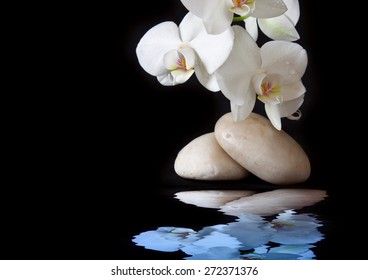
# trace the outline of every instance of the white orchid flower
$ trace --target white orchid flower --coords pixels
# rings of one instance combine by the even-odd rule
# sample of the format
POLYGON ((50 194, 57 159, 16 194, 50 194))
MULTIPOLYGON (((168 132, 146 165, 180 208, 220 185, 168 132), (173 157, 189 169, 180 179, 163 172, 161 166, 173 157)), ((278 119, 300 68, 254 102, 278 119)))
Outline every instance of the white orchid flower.
POLYGON ((203 21, 208 33, 213 34, 219 34, 228 29, 233 21, 234 14, 239 15, 242 19, 251 16, 258 18, 270 18, 279 16, 286 12, 287 8, 283 0, 279 0, 181 0, 184 6, 191 12, 203 20, 203 21))
POLYGON ((295 27, 299 19, 300 13, 299 0, 283 0, 287 8, 287 11, 281 15, 274 17, 270 17, 266 18, 250 16, 244 20, 246 29, 250 34, 256 41, 258 37, 258 26, 263 33, 270 38, 274 40, 297 41, 300 37, 295 27))
MULTIPOLYGON (((259 100, 265 103, 265 107, 266 113, 271 122, 276 129, 281 130, 281 118, 284 117, 294 118, 294 113, 296 113, 303 102, 304 98, 304 94, 306 90, 301 80, 305 72, 307 66, 308 60, 306 51, 299 44, 286 41, 271 41, 264 44, 261 48, 261 52, 262 64, 257 74, 253 76, 253 84, 259 100)), ((297 118, 300 117, 299 111, 297 118)))
POLYGON ((244 28, 233 26, 235 36, 233 49, 227 60, 216 72, 216 78, 222 92, 231 101, 231 109, 234 121, 244 120, 254 108, 256 97, 265 104, 266 114, 276 129, 281 130, 281 117, 298 118, 295 114, 303 103, 305 88, 302 83, 301 79, 305 72, 308 60, 306 51, 300 45, 296 43, 285 41, 271 41, 266 43, 259 49, 254 40, 244 28))
POLYGON ((192 13, 188 13, 183 19, 179 26, 172 22, 164 22, 157 25, 146 32, 137 45, 136 52, 139 62, 143 69, 150 74, 157 77, 158 81, 163 85, 170 86, 184 83, 195 73, 200 83, 210 91, 218 91, 219 87, 213 74, 224 62, 227 58, 232 48, 234 35, 231 28, 218 35, 209 35, 206 31, 202 21, 192 13))

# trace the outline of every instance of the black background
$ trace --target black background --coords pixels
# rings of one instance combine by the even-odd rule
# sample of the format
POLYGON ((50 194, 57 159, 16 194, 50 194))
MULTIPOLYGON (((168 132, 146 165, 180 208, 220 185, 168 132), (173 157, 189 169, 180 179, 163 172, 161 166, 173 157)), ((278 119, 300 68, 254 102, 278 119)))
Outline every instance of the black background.
MULTIPOLYGON (((133 5, 67 7, 67 12, 48 25, 48 21, 42 21, 22 42, 32 59, 22 63, 25 73, 13 82, 17 89, 11 92, 13 98, 4 120, 4 162, 0 259, 160 259, 181 258, 180 253, 164 254, 133 246, 130 238, 140 232, 166 225, 174 225, 199 229, 204 226, 228 221, 228 217, 212 210, 195 208, 180 203, 170 198, 177 191, 193 189, 248 189, 268 190, 279 188, 253 178, 235 182, 201 182, 182 179, 174 173, 173 164, 177 152, 186 144, 197 136, 212 131, 218 118, 229 111, 228 101, 219 93, 209 92, 199 84, 194 76, 185 84, 174 87, 163 87, 140 67, 135 54, 135 48, 139 40, 148 29, 163 21, 173 21, 179 24, 186 11, 180 1, 165 0, 133 5)), ((303 81, 307 91, 302 109, 303 118, 296 122, 283 120, 283 128, 299 142, 310 157, 312 168, 310 180, 296 187, 326 189, 330 197, 318 206, 317 212, 325 223, 323 230, 326 237, 315 250, 319 259, 366 259, 365 220, 365 146, 363 110, 364 80, 360 79, 350 47, 354 45, 354 52, 359 52, 359 44, 352 44, 340 21, 336 20, 334 7, 324 10, 315 7, 311 1, 300 0, 301 16, 297 26, 301 39, 297 41, 308 51, 309 63, 303 81)), ((264 115, 263 107, 256 106, 255 110, 264 115)))

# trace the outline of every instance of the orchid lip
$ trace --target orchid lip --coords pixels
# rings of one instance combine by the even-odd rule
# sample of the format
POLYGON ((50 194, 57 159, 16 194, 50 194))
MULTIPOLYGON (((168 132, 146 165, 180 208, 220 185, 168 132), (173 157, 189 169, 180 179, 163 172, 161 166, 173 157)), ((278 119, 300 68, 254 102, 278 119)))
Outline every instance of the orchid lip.
POLYGON ((248 15, 254 12, 255 8, 255 1, 253 0, 234 0, 232 1, 234 6, 229 9, 234 13, 244 16, 248 15))

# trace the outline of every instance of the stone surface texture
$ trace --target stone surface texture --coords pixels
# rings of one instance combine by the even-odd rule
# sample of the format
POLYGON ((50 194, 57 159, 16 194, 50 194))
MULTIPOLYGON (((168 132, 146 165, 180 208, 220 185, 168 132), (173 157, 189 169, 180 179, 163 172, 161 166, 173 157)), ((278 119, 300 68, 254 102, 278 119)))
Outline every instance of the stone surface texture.
POLYGON ((248 171, 235 161, 221 148, 216 140, 213 132, 197 137, 180 150, 175 160, 174 167, 176 173, 183 178, 202 180, 238 180, 246 177, 250 174, 248 171))
POLYGON ((247 170, 256 176, 267 182, 274 184, 284 185, 300 183, 306 181, 309 177, 311 172, 311 168, 309 159, 302 147, 290 136, 286 132, 275 129, 268 119, 256 113, 252 113, 249 117, 242 121, 234 122, 230 113, 226 113, 216 122, 215 129, 215 136, 220 146, 237 162, 247 170))

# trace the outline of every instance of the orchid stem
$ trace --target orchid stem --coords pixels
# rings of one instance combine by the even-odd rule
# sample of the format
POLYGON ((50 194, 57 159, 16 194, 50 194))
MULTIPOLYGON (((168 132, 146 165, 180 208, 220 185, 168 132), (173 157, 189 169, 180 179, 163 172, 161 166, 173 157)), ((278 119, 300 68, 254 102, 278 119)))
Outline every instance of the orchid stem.
POLYGON ((250 15, 246 15, 244 16, 238 17, 234 17, 232 22, 234 23, 235 22, 239 22, 244 20, 248 18, 249 16, 250 15))

